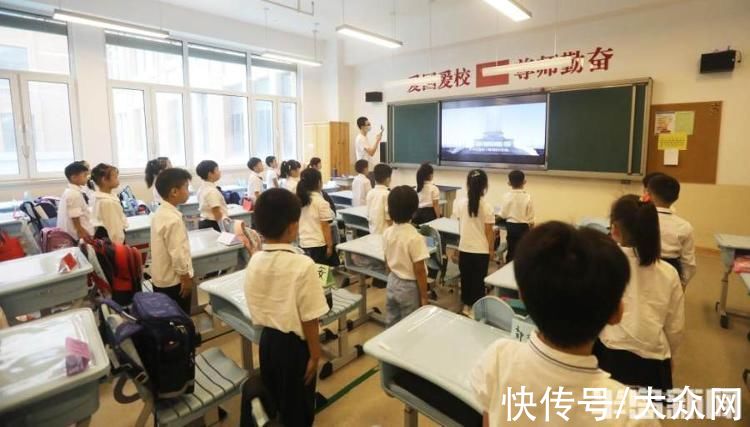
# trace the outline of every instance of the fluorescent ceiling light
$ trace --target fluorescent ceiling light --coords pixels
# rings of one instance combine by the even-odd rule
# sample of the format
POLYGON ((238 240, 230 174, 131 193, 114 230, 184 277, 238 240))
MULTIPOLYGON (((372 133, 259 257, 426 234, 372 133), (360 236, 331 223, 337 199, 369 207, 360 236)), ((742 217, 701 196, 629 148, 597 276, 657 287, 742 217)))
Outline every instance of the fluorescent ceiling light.
POLYGON ((392 87, 418 85, 423 85, 436 84, 440 82, 440 75, 434 74, 436 75, 428 75, 420 77, 415 78, 411 78, 386 82, 384 87, 392 87))
POLYGON ((527 62, 521 62, 484 68, 482 71, 483 77, 488 77, 524 71, 536 70, 546 68, 551 68, 572 66, 576 58, 572 56, 563 56, 546 59, 527 62))
POLYGON ((151 37, 164 39, 169 37, 169 32, 161 30, 115 21, 94 16, 56 9, 53 15, 53 19, 68 22, 92 26, 100 28, 151 37))
POLYGON ((403 46, 403 42, 374 33, 367 31, 348 25, 342 25, 336 28, 337 33, 354 38, 372 43, 377 45, 394 49, 403 46))
POLYGON ((531 18, 531 13, 515 1, 513 0, 485 0, 485 2, 489 4, 515 22, 522 21, 531 18))
POLYGON ((278 53, 269 52, 265 52, 260 55, 261 58, 274 61, 288 63, 295 63, 308 66, 317 67, 321 66, 323 64, 321 62, 308 59, 301 58, 278 53))

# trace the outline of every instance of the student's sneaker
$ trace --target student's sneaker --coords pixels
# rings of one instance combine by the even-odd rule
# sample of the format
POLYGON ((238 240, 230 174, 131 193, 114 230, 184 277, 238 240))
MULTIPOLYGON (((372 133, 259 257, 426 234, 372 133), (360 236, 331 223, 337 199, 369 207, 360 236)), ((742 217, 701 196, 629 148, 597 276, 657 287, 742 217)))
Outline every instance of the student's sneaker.
POLYGON ((465 316, 473 319, 473 311, 471 307, 467 305, 464 305, 461 314, 463 314, 465 316))

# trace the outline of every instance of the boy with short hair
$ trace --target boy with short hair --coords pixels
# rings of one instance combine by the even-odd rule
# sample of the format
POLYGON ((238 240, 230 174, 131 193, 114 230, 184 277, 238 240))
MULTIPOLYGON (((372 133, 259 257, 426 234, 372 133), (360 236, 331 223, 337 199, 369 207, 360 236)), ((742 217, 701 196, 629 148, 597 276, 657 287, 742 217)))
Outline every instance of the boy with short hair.
POLYGON ((200 218, 199 229, 212 228, 220 232, 222 231, 219 224, 223 218, 228 217, 228 208, 224 197, 216 183, 221 179, 221 172, 219 166, 215 161, 209 160, 203 160, 196 167, 196 172, 200 178, 204 181, 197 194, 199 203, 200 218))
POLYGON ((253 157, 248 161, 247 166, 250 170, 247 186, 247 197, 254 203, 256 202, 257 198, 263 190, 263 180, 261 174, 264 170, 263 163, 258 157, 253 157))
POLYGON ((79 161, 74 161, 65 168, 64 172, 69 184, 62 195, 58 209, 57 224, 58 227, 69 234, 76 239, 91 239, 94 234, 94 228, 91 216, 90 204, 94 201, 89 199, 85 187, 89 178, 89 169, 85 162, 79 161))
POLYGON ((506 221, 507 241, 506 263, 513 260, 516 246, 525 233, 533 226, 534 220, 534 210, 530 194, 525 191, 524 187, 526 183, 525 174, 519 170, 514 170, 509 173, 508 178, 509 185, 513 188, 510 192, 503 194, 499 216, 506 221))
POLYGON ((388 210, 394 223, 383 232, 383 243, 385 262, 389 272, 386 291, 386 323, 389 328, 422 305, 426 305, 428 301, 427 288, 427 276, 425 262, 429 257, 429 252, 424 239, 410 223, 418 207, 418 197, 416 191, 408 186, 399 186, 391 190, 388 196, 388 210))
POLYGON ((300 201, 295 195, 284 189, 269 189, 259 196, 255 210, 255 221, 257 230, 265 239, 262 251, 255 254, 247 265, 245 279, 245 295, 254 324, 264 327, 259 346, 262 381, 279 409, 282 424, 286 426, 308 426, 313 425, 316 376, 321 350, 319 339, 319 317, 329 311, 322 287, 319 282, 315 265, 312 259, 300 253, 291 243, 297 238, 301 211, 300 201))
POLYGON ((501 338, 487 349, 470 375, 471 386, 483 409, 486 426, 494 427, 507 424, 529 426, 551 421, 553 425, 562 425, 564 419, 552 411, 545 413, 543 398, 562 389, 564 398, 570 400, 570 410, 565 413, 574 426, 593 426, 658 425, 657 421, 628 419, 628 405, 618 419, 614 417, 622 396, 617 395, 626 388, 599 368, 596 357, 591 354, 595 340, 606 324, 618 324, 623 314, 622 296, 630 277, 628 260, 615 242, 604 234, 587 228, 577 229, 561 222, 548 222, 530 231, 518 246, 514 266, 520 294, 532 319, 538 328, 527 343, 501 338), (582 404, 584 389, 605 389, 612 394, 611 418, 596 422, 594 413, 586 411, 587 406, 582 404), (514 398, 518 392, 532 393, 535 406, 526 408, 535 420, 523 415, 516 420, 512 418, 516 412, 514 398))
POLYGON ((277 158, 272 155, 266 156, 265 162, 266 166, 265 183, 267 189, 279 187, 277 170, 279 166, 277 158))
POLYGON ((363 159, 355 161, 355 169, 358 174, 352 181, 352 206, 354 207, 366 205, 366 199, 367 195, 372 188, 371 182, 367 176, 368 172, 368 161, 363 159))
POLYGON ((388 202, 389 188, 392 172, 391 166, 381 163, 375 166, 373 175, 377 185, 366 195, 366 202, 368 215, 369 229, 371 234, 383 234, 384 230, 393 223, 388 213, 388 202))
POLYGON ((651 201, 648 192, 648 186, 650 181, 655 177, 664 174, 661 172, 650 172, 643 176, 642 181, 642 193, 641 200, 645 202, 651 201))
POLYGON ((659 174, 651 179, 648 183, 647 194, 649 199, 656 206, 659 218, 659 225, 661 236, 661 259, 675 267, 679 275, 684 289, 696 272, 696 265, 695 248, 692 225, 673 211, 672 206, 679 198, 680 188, 679 181, 673 177, 665 174, 659 174))
POLYGON ((164 293, 177 302, 185 313, 190 315, 191 309, 191 294, 193 286, 193 268, 188 233, 181 213, 176 206, 185 203, 189 197, 189 184, 192 177, 188 171, 178 168, 170 168, 161 172, 155 184, 162 201, 152 219, 150 232, 151 264, 151 274, 155 292, 164 293))

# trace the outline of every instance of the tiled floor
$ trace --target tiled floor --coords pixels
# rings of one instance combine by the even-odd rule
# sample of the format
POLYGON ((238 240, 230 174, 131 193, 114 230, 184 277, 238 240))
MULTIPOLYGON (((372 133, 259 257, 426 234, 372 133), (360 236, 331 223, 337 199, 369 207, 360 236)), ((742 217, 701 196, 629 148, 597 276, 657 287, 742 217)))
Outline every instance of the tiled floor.
MULTIPOLYGON (((675 357, 675 386, 689 385, 694 388, 725 387, 741 387, 743 421, 675 421, 664 425, 750 426, 750 391, 744 388, 741 377, 742 370, 750 367, 750 344, 746 336, 750 330, 750 321, 733 318, 727 330, 720 328, 714 306, 719 294, 721 269, 718 253, 699 254, 699 271, 689 286, 686 299, 686 329, 685 340, 675 357)), ((315 423, 320 426, 398 426, 403 424, 403 405, 398 401, 385 395, 380 387, 379 376, 374 374, 317 415, 315 423)), ((112 397, 111 385, 103 385, 101 389, 101 407, 92 420, 92 426, 121 427, 132 426, 141 408, 141 402, 125 405, 118 404, 112 397)), ((324 396, 332 396, 348 384, 378 364, 374 359, 365 355, 318 383, 318 389, 324 396)), ((240 363, 240 339, 234 332, 205 344, 204 348, 218 346, 230 357, 240 363)), ((737 277, 733 277, 730 286, 730 306, 750 311, 750 298, 737 277)), ((371 322, 354 329, 350 336, 350 344, 362 343, 382 330, 381 326, 371 322)), ((223 426, 236 426, 239 422, 239 399, 235 398, 225 406, 230 416, 224 421, 223 426)), ((370 288, 368 296, 370 305, 383 306, 385 290, 370 288)), ((440 304, 450 303, 456 295, 441 292, 440 304)), ((420 415, 420 426, 436 425, 420 415)))

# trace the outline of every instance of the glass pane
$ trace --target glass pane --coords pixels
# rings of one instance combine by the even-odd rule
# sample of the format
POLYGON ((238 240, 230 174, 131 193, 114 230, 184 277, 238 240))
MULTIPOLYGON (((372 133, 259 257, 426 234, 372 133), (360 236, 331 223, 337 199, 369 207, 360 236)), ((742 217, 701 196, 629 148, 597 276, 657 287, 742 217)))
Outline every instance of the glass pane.
POLYGON ((178 93, 160 93, 156 92, 156 97, 158 148, 158 156, 169 157, 172 164, 176 166, 182 166, 186 165, 185 154, 183 112, 183 102, 182 95, 178 93))
POLYGON ((69 103, 68 86, 64 83, 59 83, 31 81, 28 82, 33 148, 35 155, 37 172, 53 172, 58 173, 74 160, 69 103))
POLYGON ((190 45, 189 66, 190 86, 194 88, 198 88, 235 91, 245 92, 247 87, 247 79, 245 54, 241 53, 222 50, 217 50, 214 56, 232 56, 239 62, 229 62, 206 58, 212 54, 212 49, 205 47, 197 47, 190 45))
POLYGON ((8 79, 0 79, 0 175, 19 175, 17 151, 15 130, 15 126, 10 88, 10 83, 8 79))
POLYGON ((296 107, 296 103, 282 102, 281 105, 281 122, 282 134, 281 155, 283 159, 295 159, 297 156, 297 130, 296 107))
POLYGON ((67 37, 63 35, 5 27, 0 27, 0 69, 7 69, 54 73, 61 74, 69 74, 69 61, 67 37))
POLYGON ((273 140, 274 136, 273 125, 273 101, 259 100, 255 102, 255 132, 255 151, 254 155, 262 159, 269 155, 274 155, 274 148, 273 140))
POLYGON ((243 97, 195 93, 191 93, 191 114, 193 137, 194 160, 196 164, 203 160, 213 160, 222 165, 244 165, 249 158, 248 141, 247 98, 243 97))
POLYGON ((296 73, 291 71, 260 67, 252 67, 252 73, 253 89, 256 94, 261 94, 285 96, 292 97, 296 97, 296 73))
POLYGON ((144 96, 143 91, 127 89, 113 89, 112 93, 113 99, 113 112, 115 124, 116 158, 119 167, 123 169, 133 168, 142 169, 148 160, 148 149, 146 131, 144 96))
POLYGON ((183 70, 182 55, 134 48, 108 44, 106 48, 108 73, 110 79, 183 86, 183 70))

